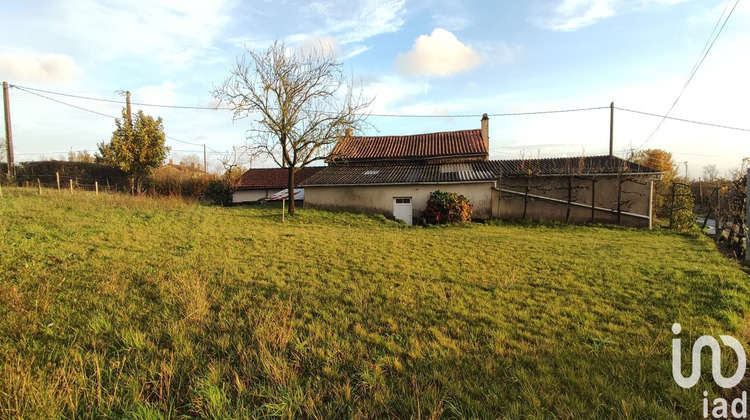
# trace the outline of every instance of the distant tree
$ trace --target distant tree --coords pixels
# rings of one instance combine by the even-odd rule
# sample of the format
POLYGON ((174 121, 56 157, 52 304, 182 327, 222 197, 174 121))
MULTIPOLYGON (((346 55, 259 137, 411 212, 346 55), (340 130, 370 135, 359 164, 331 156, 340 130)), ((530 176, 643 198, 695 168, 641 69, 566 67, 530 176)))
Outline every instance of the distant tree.
POLYGON ((96 162, 117 166, 131 177, 131 189, 134 188, 138 194, 142 193, 143 185, 147 178, 151 176, 154 170, 162 164, 170 148, 165 145, 165 136, 162 119, 155 119, 139 110, 132 121, 128 116, 124 109, 121 118, 115 119, 116 128, 109 143, 102 142, 99 146, 99 151, 96 157, 96 162))
MULTIPOLYGON (((230 71, 230 75, 221 86, 214 89, 214 97, 233 106, 234 121, 254 115, 259 116, 247 133, 248 148, 252 156, 259 155, 270 156, 278 166, 288 169, 288 189, 290 198, 293 194, 295 173, 299 168, 329 157, 332 147, 349 129, 358 130, 366 119, 362 112, 371 104, 360 96, 353 93, 353 87, 343 72, 342 64, 331 54, 322 53, 322 48, 307 51, 287 49, 282 42, 275 41, 266 51, 258 52, 249 50, 230 71)), ((294 201, 290 200, 289 214, 294 215, 294 201)))
POLYGON ((669 184, 677 175, 677 166, 674 161, 671 153, 660 149, 648 149, 646 150, 634 152, 630 160, 634 162, 663 172, 662 180, 665 184, 669 184))
POLYGON ((194 154, 190 154, 192 155, 187 155, 182 157, 179 163, 180 165, 187 166, 192 166, 198 168, 203 168, 203 162, 202 158, 194 154))
POLYGON ((86 150, 75 152, 73 151, 69 152, 68 161, 73 162, 92 163, 95 161, 95 157, 86 150))
MULTIPOLYGON (((671 198, 672 188, 677 176, 677 166, 672 157, 672 153, 659 149, 648 149, 632 153, 630 160, 634 162, 662 172, 662 176, 661 180, 655 183, 653 204, 656 217, 663 219, 667 219, 674 214, 671 198)), ((676 187, 682 192, 682 187, 676 187)), ((680 205, 686 204, 681 201, 680 205)))
POLYGON ((708 182, 714 181, 718 179, 718 172, 717 168, 715 164, 710 164, 703 167, 703 180, 706 181, 710 181, 708 182))

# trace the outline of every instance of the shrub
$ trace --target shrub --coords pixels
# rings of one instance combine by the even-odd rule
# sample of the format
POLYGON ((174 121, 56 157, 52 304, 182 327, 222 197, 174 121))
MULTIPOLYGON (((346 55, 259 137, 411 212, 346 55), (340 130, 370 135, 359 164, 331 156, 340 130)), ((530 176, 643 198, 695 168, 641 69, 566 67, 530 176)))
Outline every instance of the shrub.
POLYGON ((231 202, 231 191, 225 182, 221 180, 216 179, 210 181, 206 187, 203 196, 204 199, 212 202, 216 204, 226 205, 231 202))
POLYGON ((465 196, 456 193, 437 190, 431 193, 424 211, 422 212, 421 217, 428 224, 441 224, 468 221, 469 223, 472 219, 473 211, 473 206, 465 196))

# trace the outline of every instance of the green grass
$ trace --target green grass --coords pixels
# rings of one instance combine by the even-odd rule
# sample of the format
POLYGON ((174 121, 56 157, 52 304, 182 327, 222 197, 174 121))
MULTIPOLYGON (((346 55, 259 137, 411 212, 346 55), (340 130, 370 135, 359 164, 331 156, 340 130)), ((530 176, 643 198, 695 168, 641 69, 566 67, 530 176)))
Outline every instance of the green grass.
POLYGON ((407 228, 381 217, 300 209, 297 217, 282 224, 277 207, 209 207, 174 200, 86 194, 69 195, 7 188, 0 202, 0 417, 49 418, 121 417, 147 419, 189 417, 218 418, 274 417, 347 418, 698 418, 704 389, 715 395, 707 368, 698 387, 684 391, 671 381, 671 323, 682 323, 684 348, 701 334, 741 334, 749 301, 747 276, 716 252, 711 242, 697 233, 683 234, 616 228, 502 223, 453 227, 407 228))

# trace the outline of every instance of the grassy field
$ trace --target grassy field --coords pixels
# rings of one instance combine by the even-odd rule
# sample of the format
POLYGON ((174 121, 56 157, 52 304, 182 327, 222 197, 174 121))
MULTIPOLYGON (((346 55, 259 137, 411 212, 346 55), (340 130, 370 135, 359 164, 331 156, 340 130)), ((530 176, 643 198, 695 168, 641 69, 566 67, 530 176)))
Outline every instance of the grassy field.
POLYGON ((504 224, 409 229, 380 217, 304 210, 282 224, 278 208, 215 208, 172 200, 81 193, 71 197, 51 191, 39 198, 34 190, 6 189, 0 203, 0 417, 36 418, 244 418, 248 417, 371 418, 698 418, 704 389, 715 395, 707 368, 698 387, 684 391, 671 380, 671 324, 680 321, 687 348, 698 335, 728 333, 745 338, 744 314, 750 305, 747 275, 717 253, 709 240, 696 233, 683 235, 623 228, 504 224))

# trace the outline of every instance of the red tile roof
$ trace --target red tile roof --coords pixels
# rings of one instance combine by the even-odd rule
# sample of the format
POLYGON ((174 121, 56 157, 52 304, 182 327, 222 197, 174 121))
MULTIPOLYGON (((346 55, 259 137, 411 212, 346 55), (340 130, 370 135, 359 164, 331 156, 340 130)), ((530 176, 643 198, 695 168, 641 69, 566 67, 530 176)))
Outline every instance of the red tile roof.
POLYGON ((484 141, 480 129, 398 136, 352 137, 346 137, 339 141, 334 148, 332 153, 333 159, 345 162, 370 161, 427 160, 454 157, 484 157, 488 156, 487 146, 484 141))
MULTIPOLYGON (((261 189, 286 188, 288 180, 288 170, 285 168, 255 168, 247 171, 241 176, 235 185, 236 189, 261 189)), ((299 169, 295 174, 295 183, 297 185, 324 168, 322 167, 304 167, 299 169)))

